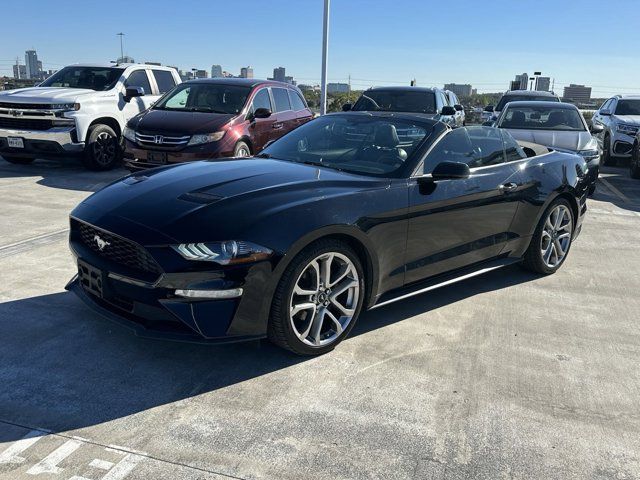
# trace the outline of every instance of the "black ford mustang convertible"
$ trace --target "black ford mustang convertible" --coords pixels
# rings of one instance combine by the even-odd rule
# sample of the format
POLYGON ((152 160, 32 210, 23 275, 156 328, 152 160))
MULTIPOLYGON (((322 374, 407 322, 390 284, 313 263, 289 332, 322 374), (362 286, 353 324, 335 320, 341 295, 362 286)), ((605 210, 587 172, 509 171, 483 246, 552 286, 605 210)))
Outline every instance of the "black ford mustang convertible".
POLYGON ((586 208, 587 166, 581 157, 530 144, 518 144, 506 131, 487 127, 470 127, 453 130, 443 124, 410 114, 350 112, 323 116, 287 134, 254 158, 208 161, 159 168, 122 178, 84 200, 71 214, 70 246, 77 260, 78 273, 67 286, 94 309, 144 335, 215 343, 264 338, 302 355, 326 353, 347 336, 362 310, 374 308, 515 262, 541 274, 552 274, 563 264, 579 231, 586 208))

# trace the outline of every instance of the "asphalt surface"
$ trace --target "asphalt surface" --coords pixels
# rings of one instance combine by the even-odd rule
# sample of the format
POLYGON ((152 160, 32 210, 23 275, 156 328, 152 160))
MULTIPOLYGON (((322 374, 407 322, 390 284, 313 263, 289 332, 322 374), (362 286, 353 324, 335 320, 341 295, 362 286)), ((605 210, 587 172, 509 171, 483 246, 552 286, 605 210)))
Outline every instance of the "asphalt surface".
POLYGON ((0 479, 130 480, 151 479, 445 479, 640 479, 640 241, 640 181, 631 180, 625 168, 606 168, 579 238, 562 270, 550 277, 539 277, 511 267, 362 315, 351 336, 333 352, 317 359, 300 359, 266 343, 213 347, 144 340, 98 317, 63 288, 75 270, 66 244, 67 214, 84 196, 126 172, 91 173, 74 164, 39 161, 27 167, 0 162, 0 479))

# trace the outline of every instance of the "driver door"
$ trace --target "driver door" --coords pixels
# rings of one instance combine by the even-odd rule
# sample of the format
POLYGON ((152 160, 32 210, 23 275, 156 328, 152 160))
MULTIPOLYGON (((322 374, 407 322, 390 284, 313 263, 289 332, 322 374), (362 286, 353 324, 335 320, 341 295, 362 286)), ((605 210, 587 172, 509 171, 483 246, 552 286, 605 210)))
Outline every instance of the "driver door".
POLYGON ((155 94, 147 70, 142 69, 132 71, 125 81, 120 95, 121 99, 121 110, 123 114, 125 122, 150 107, 154 102, 158 100, 160 96, 155 94), (127 87, 143 87, 145 94, 144 96, 132 98, 129 102, 124 102, 124 92, 127 87))
POLYGON ((454 270, 498 256, 511 236, 509 229, 517 209, 516 194, 521 182, 517 169, 511 163, 506 163, 502 137, 498 129, 482 127, 462 127, 447 133, 439 141, 424 160, 424 174, 430 173, 436 165, 444 161, 450 161, 467 163, 472 171, 468 179, 439 180, 427 185, 421 184, 414 178, 409 180, 409 218, 405 273, 405 285, 429 277, 454 270))

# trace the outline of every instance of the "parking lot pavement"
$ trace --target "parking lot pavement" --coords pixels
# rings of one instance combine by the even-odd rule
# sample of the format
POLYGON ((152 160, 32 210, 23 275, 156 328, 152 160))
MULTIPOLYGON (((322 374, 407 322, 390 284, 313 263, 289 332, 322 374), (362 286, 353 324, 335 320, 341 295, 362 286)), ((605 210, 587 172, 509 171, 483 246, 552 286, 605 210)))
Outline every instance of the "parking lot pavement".
POLYGON ((20 167, 0 162, 0 200, 4 206, 0 227, 0 479, 58 478, 79 480, 198 479, 370 479, 512 478, 527 479, 640 479, 640 396, 639 269, 640 192, 624 169, 606 169, 580 236, 563 268, 553 276, 539 277, 512 267, 364 314, 349 339, 323 358, 298 358, 266 343, 210 347, 140 339, 96 316, 62 287, 74 272, 64 233, 69 210, 86 194, 124 171, 96 174, 46 161, 20 167))

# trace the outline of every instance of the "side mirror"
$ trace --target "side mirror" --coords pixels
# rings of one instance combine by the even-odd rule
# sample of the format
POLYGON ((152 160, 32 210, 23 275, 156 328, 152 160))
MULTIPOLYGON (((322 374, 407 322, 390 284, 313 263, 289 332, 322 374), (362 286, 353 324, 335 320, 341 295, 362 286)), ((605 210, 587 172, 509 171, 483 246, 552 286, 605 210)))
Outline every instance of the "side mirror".
POLYGON ((126 87, 124 98, 125 102, 129 102, 132 98, 136 97, 140 97, 145 95, 144 88, 142 87, 126 87))
POLYGON ((266 108, 259 108, 254 111, 253 116, 255 118, 269 118, 272 114, 271 110, 270 110, 266 108))
POLYGON ((611 116, 611 111, 607 109, 597 112, 601 115, 604 116, 611 116))
POLYGON ((494 106, 492 105, 487 105, 484 109, 485 112, 493 112, 494 110, 494 106))
POLYGON ((342 111, 351 111, 353 105, 350 103, 344 103, 342 107, 342 111))
POLYGON ((438 164, 432 172, 431 176, 435 182, 437 180, 456 179, 467 179, 470 175, 470 171, 469 167, 466 163, 445 161, 438 164))
POLYGON ((462 105, 456 104, 458 105, 454 105, 454 109, 457 111, 463 111, 464 109, 462 105))
POLYGON ((446 116, 450 116, 455 115, 456 111, 457 110, 453 107, 449 106, 443 106, 441 111, 441 115, 446 116))
POLYGON ((603 132, 604 128, 602 125, 598 124, 594 124, 592 123, 589 129, 590 133, 595 134, 597 134, 603 132))

